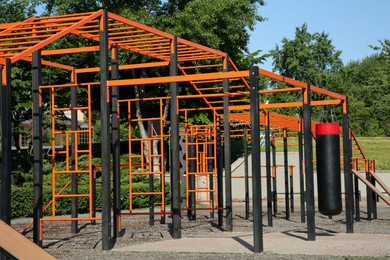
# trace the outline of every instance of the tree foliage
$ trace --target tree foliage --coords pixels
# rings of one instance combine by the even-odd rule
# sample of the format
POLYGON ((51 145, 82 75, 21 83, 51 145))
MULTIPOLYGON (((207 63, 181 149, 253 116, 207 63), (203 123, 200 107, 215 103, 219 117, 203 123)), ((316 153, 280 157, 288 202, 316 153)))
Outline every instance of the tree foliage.
MULTIPOLYGON (((31 119, 32 96, 31 93, 31 66, 29 62, 20 61, 13 65, 11 70, 12 86, 11 90, 12 92, 12 101, 13 107, 11 113, 11 119, 13 126, 13 133, 12 131, 14 142, 12 145, 14 145, 20 153, 19 134, 27 134, 26 129, 22 126, 22 122, 31 119)), ((35 0, 14 0, 8 1, 0 0, 0 23, 8 23, 22 21, 34 15, 38 2, 35 0)))
POLYGON ((390 46, 390 41, 386 39, 383 41, 379 41, 380 46, 372 47, 379 52, 360 61, 354 61, 345 66, 342 71, 342 77, 344 80, 345 93, 350 96, 350 103, 351 124, 354 130, 357 134, 367 136, 390 136, 390 46))
MULTIPOLYGON (((339 84, 340 78, 338 73, 343 65, 340 55, 342 53, 333 46, 328 34, 324 32, 320 33, 310 33, 306 24, 304 24, 300 27, 297 27, 295 33, 295 39, 282 38, 281 42, 281 46, 276 45, 275 49, 271 50, 270 54, 273 59, 273 70, 282 75, 325 88, 336 92, 340 92, 339 84)), ((335 112, 330 108, 313 108, 313 118, 320 121, 325 121, 334 119, 335 112)), ((301 93, 292 94, 293 93, 277 94, 269 98, 274 102, 294 102, 302 99, 301 93)), ((280 109, 279 111, 290 115, 299 116, 300 112, 299 109, 280 109)), ((271 88, 281 88, 286 87, 283 83, 271 82, 271 88)), ((316 95, 311 99, 324 99, 325 97, 316 95)))
POLYGON ((217 0, 213 1, 203 0, 198 1, 189 1, 185 4, 182 3, 186 1, 168 1, 167 5, 176 6, 179 8, 173 11, 168 8, 171 12, 161 15, 161 21, 166 30, 178 36, 209 47, 228 53, 233 60, 238 63, 244 59, 244 54, 249 53, 248 46, 250 35, 250 31, 254 29, 255 23, 265 20, 258 12, 258 7, 264 4, 264 1, 237 0, 217 0), (170 16, 174 13, 174 17, 170 16))
POLYGON ((0 23, 6 23, 17 22, 22 21, 36 14, 36 9, 38 5, 39 1, 40 0, 0 0, 0 23))
POLYGON ((276 71, 282 75, 323 87, 324 88, 330 88, 334 86, 332 76, 336 74, 339 71, 343 64, 340 56, 342 52, 338 50, 333 46, 328 34, 324 32, 320 33, 309 33, 307 25, 303 24, 301 27, 297 27, 295 33, 295 38, 291 40, 283 37, 281 46, 276 45, 275 49, 270 52, 273 58, 274 71, 276 71))

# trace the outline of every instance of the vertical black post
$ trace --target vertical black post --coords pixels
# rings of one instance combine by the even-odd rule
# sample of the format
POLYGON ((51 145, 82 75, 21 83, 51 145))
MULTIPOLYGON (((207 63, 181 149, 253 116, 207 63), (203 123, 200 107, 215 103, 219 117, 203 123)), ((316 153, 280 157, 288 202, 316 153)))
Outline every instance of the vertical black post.
POLYGON ((273 197, 273 205, 274 213, 273 211, 274 216, 276 216, 278 212, 277 209, 278 208, 277 205, 277 180, 276 175, 277 171, 276 166, 276 148, 275 143, 273 143, 271 144, 272 152, 272 171, 273 171, 272 175, 273 197))
MULTIPOLYGON (((3 82, 3 70, 4 66, 0 64, 0 101, 1 99, 0 108, 0 140, 3 140, 3 136, 2 131, 4 118, 3 111, 3 99, 5 94, 4 89, 7 83, 3 82)), ((0 143, 0 197, 6 196, 7 192, 7 188, 2 185, 6 185, 6 181, 3 180, 3 174, 5 174, 3 170, 3 164, 4 166, 3 159, 3 145, 4 144, 0 143)), ((6 210, 6 200, 0 200, 0 219, 4 221, 8 220, 7 219, 7 216, 4 214, 4 210, 6 210)), ((0 260, 2 256, 0 252, 0 254, 0 260)), ((9 191, 8 194, 10 193, 9 191)))
POLYGON ((266 170, 267 198, 267 208, 268 222, 268 226, 272 227, 273 226, 272 209, 272 200, 273 200, 272 196, 271 177, 272 179, 271 172, 271 150, 270 129, 270 116, 268 111, 266 115, 266 120, 267 120, 265 132, 266 156, 266 170))
POLYGON ((294 211, 294 190, 293 173, 293 165, 290 165, 289 168, 290 172, 289 173, 290 183, 289 181, 290 187, 290 205, 291 213, 295 212, 294 211))
MULTIPOLYGON (((373 215, 373 219, 377 219, 377 209, 378 195, 374 192, 372 190, 372 203, 373 215)), ((375 187, 376 183, 375 178, 372 178, 371 176, 371 182, 374 187, 375 187)), ((369 169, 375 172, 375 164, 373 160, 372 165, 373 166, 369 169)))
POLYGON ((304 181, 303 162, 303 144, 302 125, 302 120, 301 118, 300 123, 298 135, 298 140, 299 166, 299 172, 300 192, 300 203, 301 219, 301 223, 305 223, 306 219, 305 218, 305 194, 304 181))
MULTIPOLYGON (((367 186, 366 187, 366 191, 367 209, 367 220, 372 220, 372 200, 373 198, 371 189, 367 186)), ((366 170, 366 178, 371 184, 371 177, 370 173, 366 170)))
POLYGON ((196 178, 195 174, 196 172, 196 156, 197 158, 196 151, 195 139, 193 136, 189 136, 188 141, 188 151, 189 167, 188 165, 189 170, 187 174, 187 176, 189 184, 189 204, 190 210, 188 210, 188 214, 189 220, 196 220, 196 192, 194 191, 196 188, 196 182, 195 184, 196 178))
POLYGON ((223 154, 222 145, 220 123, 220 116, 215 119, 217 120, 216 139, 216 146, 217 157, 216 155, 217 163, 217 192, 218 214, 218 226, 221 227, 223 226, 223 209, 224 205, 223 200, 223 154))
MULTIPOLYGON (((96 170, 95 165, 92 165, 92 170, 91 168, 92 174, 92 181, 91 185, 92 191, 91 190, 92 196, 91 195, 92 206, 92 218, 96 218, 96 170)), ((93 220, 91 221, 91 225, 95 225, 97 221, 93 220)))
POLYGON ((0 113, 1 121, 1 158, 0 162, 1 166, 0 173, 0 197, 1 195, 0 204, 0 217, 3 221, 9 225, 11 224, 11 159, 12 161, 11 152, 11 107, 11 63, 9 59, 6 59, 5 70, 5 76, 6 82, 2 82, 6 85, 0 85, 1 103, 1 115, 0 113))
MULTIPOLYGON (((230 131, 229 108, 229 103, 230 99, 227 95, 223 97, 224 119, 224 158, 225 180, 225 188, 226 210, 226 231, 233 231, 233 218, 232 197, 232 193, 231 170, 231 148, 230 131)), ((229 79, 223 79, 223 89, 225 93, 229 92, 229 79)), ((229 58, 227 54, 224 61, 224 72, 229 72, 229 58)))
POLYGON ((221 118, 217 116, 217 132, 216 130, 217 140, 216 144, 217 146, 217 157, 216 155, 217 163, 217 188, 218 194, 217 192, 218 213, 218 226, 221 227, 223 226, 223 168, 223 157, 221 129, 221 118))
MULTIPOLYGON (((355 174, 354 177, 354 190, 355 200, 354 198, 355 206, 355 219, 356 221, 360 221, 360 197, 359 184, 359 180, 357 176, 355 174)), ((356 163, 356 168, 355 168, 357 171, 358 164, 357 160, 356 163)))
POLYGON ((108 34, 108 15, 107 10, 104 10, 102 17, 101 26, 99 35, 100 43, 100 91, 101 125, 101 149, 102 171, 102 250, 108 250, 112 248, 111 241, 111 201, 110 197, 111 189, 110 154, 110 136, 109 111, 110 111, 108 99, 107 83, 109 74, 109 68, 108 61, 109 57, 108 34))
MULTIPOLYGON (((366 187, 366 191, 367 209, 367 220, 372 220, 373 206, 373 193, 371 189, 367 186, 366 187)), ((366 178, 368 182, 372 183, 372 178, 370 174, 370 160, 366 160, 365 163, 366 178)))
POLYGON ((249 177, 248 158, 248 142, 247 129, 248 128, 244 127, 244 168, 245 188, 245 218, 248 219, 249 219, 249 210, 250 212, 249 206, 250 202, 249 201, 249 177))
MULTIPOLYGON (((120 217, 121 212, 120 189, 121 182, 120 177, 120 121, 118 108, 119 92, 119 87, 111 87, 111 103, 112 125, 112 144, 113 166, 113 218, 113 230, 114 228, 113 237, 115 240, 118 236, 120 217)), ((119 79, 119 63, 118 59, 119 55, 119 49, 117 45, 114 45, 112 50, 111 63, 111 79, 114 80, 119 79)))
MULTIPOLYGON (((11 225, 11 163, 12 159, 11 154, 12 150, 11 137, 11 76, 11 63, 9 59, 6 59, 5 70, 5 82, 0 84, 0 117, 1 121, 0 132, 0 219, 9 225, 11 225)), ((0 251, 0 259, 10 259, 10 255, 0 251)), ((1 71, 0 76, 0 80, 2 80, 3 76, 1 71)), ((3 68, 0 64, 0 69, 3 70, 3 68)))
POLYGON ((33 242, 41 246, 42 246, 41 236, 40 223, 40 219, 42 218, 43 200, 43 168, 42 155, 43 151, 42 142, 42 108, 40 103, 41 95, 39 88, 39 86, 41 83, 41 55, 40 51, 35 51, 32 56, 32 78, 33 112, 33 156, 34 178, 34 199, 33 222, 33 242))
POLYGON ((290 219, 289 192, 289 175, 288 160, 288 156, 287 129, 283 129, 283 137, 284 157, 284 172, 285 192, 285 201, 286 219, 288 220, 290 219))
POLYGON ((303 113, 304 129, 304 147, 305 169, 306 191, 307 213, 307 233, 309 241, 315 241, 316 237, 315 232, 315 213, 314 190, 313 165, 313 150, 312 141, 311 118, 311 114, 310 85, 309 83, 304 91, 303 113))
POLYGON ((263 252, 263 241, 262 218, 262 200, 261 183, 260 140, 259 100, 258 70, 258 66, 252 66, 250 70, 250 94, 251 128, 251 135, 252 149, 251 153, 252 157, 252 185, 253 215, 254 249, 255 253, 263 252))
MULTIPOLYGON (((171 163, 172 189, 172 210, 173 214, 172 219, 172 235, 175 240, 181 238, 181 230, 180 207, 180 172, 179 129, 179 118, 177 109, 178 105, 177 95, 178 95, 178 82, 170 83, 170 88, 171 104, 170 108, 171 128, 171 163)), ((171 44, 170 65, 170 76, 174 76, 178 75, 178 67, 177 44, 177 37, 175 36, 171 44)))
MULTIPOLYGON (((73 132, 71 136, 72 140, 71 141, 71 166, 73 170, 75 170, 76 160, 77 155, 76 152, 78 144, 76 141, 79 138, 76 138, 77 133, 73 132)), ((78 128, 77 110, 71 110, 71 130, 75 132, 78 128)), ((71 209, 72 207, 71 214, 72 218, 78 218, 78 197, 72 197, 72 204, 71 209)), ((78 100, 77 99, 77 87, 71 87, 71 107, 76 109, 78 100)), ((78 194, 78 174, 72 174, 71 178, 72 182, 72 194, 78 194)), ((71 220, 71 232, 75 234, 78 233, 78 220, 71 220)), ((72 79, 72 83, 75 83, 75 76, 73 71, 72 79)))
POLYGON ((352 164, 352 151, 350 133, 349 126, 348 103, 347 105, 348 100, 345 100, 343 104, 342 126, 343 132, 343 144, 344 172, 345 190, 346 224, 346 233, 353 233, 353 185, 352 168, 351 170, 352 164))
MULTIPOLYGON (((155 202, 154 195, 152 194, 154 191, 154 176, 153 174, 149 174, 149 193, 150 191, 149 198, 149 224, 150 226, 154 226, 154 219, 155 221, 154 214, 154 210, 155 212, 154 206, 155 202)), ((151 139, 153 130, 152 131, 153 125, 151 121, 148 121, 148 135, 151 139)), ((150 172, 154 172, 153 159, 151 156, 149 163, 149 170, 150 172)), ((148 143, 149 147, 152 147, 153 143, 152 145, 153 142, 150 138, 148 143)), ((150 149, 151 154, 152 153, 152 149, 150 149)))
MULTIPOLYGON (((214 158, 214 146, 212 142, 213 141, 211 137, 208 139, 207 152, 209 158, 208 161, 209 182, 210 197, 211 203, 211 207, 214 208, 215 204, 214 191, 213 193, 214 187, 214 176, 212 173, 214 170, 214 160, 216 159, 212 159, 210 158, 214 158)), ((210 212, 210 218, 214 219, 214 210, 213 208, 210 212)))

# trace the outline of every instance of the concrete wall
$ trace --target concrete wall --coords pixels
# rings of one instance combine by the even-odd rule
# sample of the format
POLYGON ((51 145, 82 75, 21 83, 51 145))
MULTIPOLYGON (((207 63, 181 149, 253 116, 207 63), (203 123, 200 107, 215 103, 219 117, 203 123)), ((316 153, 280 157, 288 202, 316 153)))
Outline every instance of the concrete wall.
MULTIPOLYGON (((288 165, 292 165, 295 167, 293 169, 294 197, 298 199, 300 190, 299 183, 298 152, 288 152, 288 165)), ((245 195, 245 182, 244 178, 232 178, 232 194, 233 200, 243 200, 245 195)), ((284 168, 284 166, 277 167, 277 184, 278 198, 284 198, 285 185, 284 174, 284 168)), ((240 158, 232 164, 232 176, 244 176, 244 158, 240 158)), ((266 171, 265 164, 266 160, 265 157, 265 153, 261 153, 261 157, 262 195, 263 198, 266 198, 266 171)), ((390 186, 390 172, 380 172, 376 174, 385 182, 387 186, 390 186)), ((284 156, 283 152, 276 152, 276 165, 284 165, 284 156)), ((361 193, 361 197, 363 200, 366 196, 366 186, 359 180, 359 188, 361 193)), ((317 183, 316 172, 314 172, 314 181, 315 195, 317 198, 317 183)), ((249 156, 248 161, 249 177, 252 173, 251 156, 249 156)), ((252 199, 252 179, 249 179, 249 195, 252 199)), ((342 192, 344 192, 344 175, 342 172, 341 177, 342 188, 342 192)), ((377 187, 382 191, 384 190, 377 184, 377 187)), ((313 167, 315 170, 315 165, 313 167)))

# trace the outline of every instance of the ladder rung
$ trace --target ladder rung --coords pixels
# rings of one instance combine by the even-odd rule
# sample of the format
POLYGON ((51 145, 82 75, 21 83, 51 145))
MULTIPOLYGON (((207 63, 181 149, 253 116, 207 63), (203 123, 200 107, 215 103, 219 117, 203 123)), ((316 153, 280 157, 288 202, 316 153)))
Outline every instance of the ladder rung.
POLYGON ((88 174, 91 172, 88 170, 77 170, 61 171, 55 171, 54 169, 53 173, 56 174, 88 174))
POLYGON ((63 194, 59 195, 54 195, 55 198, 66 198, 81 197, 88 197, 92 195, 90 194, 63 194))
POLYGON ((163 192, 131 192, 131 195, 163 195, 163 192))

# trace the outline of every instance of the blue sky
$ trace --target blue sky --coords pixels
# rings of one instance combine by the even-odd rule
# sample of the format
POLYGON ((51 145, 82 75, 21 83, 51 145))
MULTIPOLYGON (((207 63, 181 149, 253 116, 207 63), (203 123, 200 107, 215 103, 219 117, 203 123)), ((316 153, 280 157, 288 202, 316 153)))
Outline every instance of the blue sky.
MULTIPOLYGON (((365 57, 375 53, 368 45, 379 45, 378 40, 390 39, 390 0, 294 0, 267 0, 267 5, 259 8, 260 15, 268 18, 268 21, 257 23, 256 28, 251 34, 249 49, 252 53, 259 49, 265 53, 274 48, 276 44, 280 45, 283 37, 293 39, 295 35, 295 28, 307 23, 309 33, 322 32, 328 33, 333 45, 338 50, 342 51, 341 57, 345 65, 350 61, 363 59, 365 57)), ((262 69, 272 70, 272 61, 268 60, 263 64, 258 64, 262 69)))

